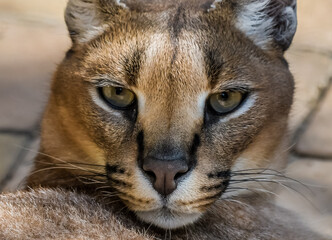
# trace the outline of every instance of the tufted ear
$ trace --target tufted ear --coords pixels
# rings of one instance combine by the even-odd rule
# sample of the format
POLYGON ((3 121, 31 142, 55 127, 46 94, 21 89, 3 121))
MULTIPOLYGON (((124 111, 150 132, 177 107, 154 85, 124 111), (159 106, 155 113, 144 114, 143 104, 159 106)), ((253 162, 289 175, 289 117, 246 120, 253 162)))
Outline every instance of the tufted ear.
POLYGON ((69 0, 67 6, 65 13, 65 18, 68 29, 73 42, 74 43, 84 43, 89 41, 103 32, 107 25, 106 24, 105 19, 110 16, 117 11, 122 8, 126 8, 126 5, 119 0, 69 0))
POLYGON ((255 43, 256 45, 265 50, 276 48, 280 49, 284 51, 288 49, 293 39, 297 27, 296 4, 296 0, 239 0, 240 4, 236 16, 236 27, 255 43))

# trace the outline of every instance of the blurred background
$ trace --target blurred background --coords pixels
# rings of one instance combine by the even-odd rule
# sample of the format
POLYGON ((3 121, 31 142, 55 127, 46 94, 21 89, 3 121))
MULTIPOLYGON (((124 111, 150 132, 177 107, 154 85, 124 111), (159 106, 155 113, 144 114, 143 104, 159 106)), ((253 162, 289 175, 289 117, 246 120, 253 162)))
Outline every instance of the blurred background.
MULTIPOLYGON (((50 80, 57 65, 61 60, 70 46, 70 42, 63 18, 66 0, 0 0, 0 192, 12 190, 18 186, 31 167, 31 162, 38 148, 39 123, 48 94, 50 80)), ((296 80, 296 93, 290 121, 290 130, 292 142, 289 148, 291 153, 287 170, 287 174, 311 186, 313 193, 304 193, 305 198, 299 194, 288 189, 284 189, 277 197, 278 204, 298 212, 303 220, 310 223, 312 227, 332 236, 332 86, 332 0, 298 0, 298 18, 299 22, 298 31, 293 44, 286 56, 296 80)))

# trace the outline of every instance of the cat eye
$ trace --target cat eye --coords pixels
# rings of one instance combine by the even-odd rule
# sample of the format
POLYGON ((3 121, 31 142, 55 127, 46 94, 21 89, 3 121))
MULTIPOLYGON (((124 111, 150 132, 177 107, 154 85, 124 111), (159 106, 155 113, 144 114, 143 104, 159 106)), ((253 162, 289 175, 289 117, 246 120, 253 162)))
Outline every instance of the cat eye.
POLYGON ((241 91, 235 91, 230 90, 226 91, 223 91, 223 92, 211 95, 208 101, 211 108, 218 114, 226 114, 231 112, 234 110, 241 104, 245 97, 245 93, 239 92, 241 91))
POLYGON ((113 107, 117 109, 126 109, 133 105, 136 99, 135 94, 131 91, 127 89, 120 87, 107 86, 100 88, 100 92, 105 101, 111 105, 113 107))

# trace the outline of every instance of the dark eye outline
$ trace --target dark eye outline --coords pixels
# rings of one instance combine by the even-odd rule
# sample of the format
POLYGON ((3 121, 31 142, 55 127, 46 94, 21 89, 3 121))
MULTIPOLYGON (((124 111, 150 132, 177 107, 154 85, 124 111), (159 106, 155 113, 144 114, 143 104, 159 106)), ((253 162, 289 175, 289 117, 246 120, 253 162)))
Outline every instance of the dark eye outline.
POLYGON ((234 112, 238 110, 248 98, 248 97, 250 93, 247 91, 240 90, 234 89, 227 89, 229 90, 224 90, 218 93, 211 94, 207 99, 207 104, 206 104, 209 111, 215 115, 220 116, 225 116, 234 112), (224 92, 230 92, 232 91, 236 91, 241 93, 242 95, 241 101, 239 103, 236 107, 231 110, 227 112, 221 113, 215 110, 212 106, 210 102, 211 96, 215 95, 216 94, 221 94, 224 92))
MULTIPOLYGON (((99 96, 103 99, 103 101, 111 107, 116 110, 124 111, 128 110, 132 110, 132 109, 136 108, 137 104, 137 98, 135 93, 132 94, 134 94, 134 98, 132 102, 128 105, 125 107, 120 107, 113 104, 106 98, 103 92, 103 87, 98 87, 98 92, 99 96)), ((117 87, 113 86, 111 87, 118 88, 123 88, 121 87, 117 87)), ((132 90, 126 89, 130 91, 132 90)))

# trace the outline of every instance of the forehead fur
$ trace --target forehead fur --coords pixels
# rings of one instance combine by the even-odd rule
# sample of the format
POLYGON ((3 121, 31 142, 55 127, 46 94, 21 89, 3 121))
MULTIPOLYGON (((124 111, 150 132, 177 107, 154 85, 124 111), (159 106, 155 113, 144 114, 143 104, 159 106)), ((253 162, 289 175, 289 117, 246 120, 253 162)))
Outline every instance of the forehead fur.
POLYGON ((123 14, 129 16, 146 13, 156 15, 160 18, 168 18, 174 11, 179 12, 175 14, 174 21, 179 23, 188 22, 186 19, 181 21, 182 10, 193 12, 202 12, 209 13, 218 22, 225 14, 233 20, 230 25, 235 27, 242 32, 258 46, 265 50, 278 49, 284 51, 289 47, 295 33, 297 24, 296 17, 296 0, 217 0, 213 1, 207 0, 203 1, 195 0, 182 0, 178 1, 172 0, 167 1, 155 0, 125 0, 121 1, 97 0, 69 0, 66 12, 66 20, 70 34, 74 43, 79 44, 88 42, 108 29, 114 22, 123 20, 123 14))
POLYGON ((215 3, 217 2, 221 2, 221 0, 213 1, 215 0, 166 0, 168 1, 160 0, 123 0, 120 2, 122 2, 130 9, 135 11, 144 12, 156 12, 163 11, 181 6, 185 8, 195 10, 197 11, 208 10, 211 8, 215 8, 215 3))

